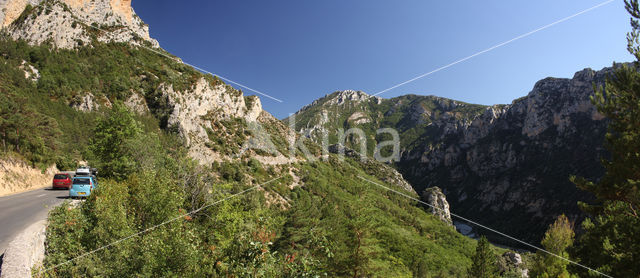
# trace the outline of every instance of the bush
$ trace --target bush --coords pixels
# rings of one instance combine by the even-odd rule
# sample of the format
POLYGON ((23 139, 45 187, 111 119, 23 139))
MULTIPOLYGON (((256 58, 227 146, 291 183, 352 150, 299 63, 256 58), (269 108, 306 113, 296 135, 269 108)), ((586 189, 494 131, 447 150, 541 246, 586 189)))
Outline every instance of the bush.
POLYGON ((62 171, 72 171, 76 169, 78 165, 77 166, 77 161, 70 156, 66 154, 64 155, 58 156, 58 157, 55 162, 58 169, 62 171))

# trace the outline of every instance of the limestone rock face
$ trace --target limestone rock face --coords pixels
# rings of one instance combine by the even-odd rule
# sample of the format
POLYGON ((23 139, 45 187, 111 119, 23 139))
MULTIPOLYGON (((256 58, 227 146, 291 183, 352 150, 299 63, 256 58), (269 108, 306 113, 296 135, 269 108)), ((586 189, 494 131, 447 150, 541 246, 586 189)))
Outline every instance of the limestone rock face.
POLYGON ((163 84, 157 89, 168 98, 169 104, 174 108, 168 119, 168 125, 176 128, 190 150, 190 155, 203 163, 208 163, 221 160, 222 156, 206 146, 209 139, 206 129, 212 129, 212 120, 222 120, 236 118, 241 118, 248 122, 256 122, 263 111, 259 97, 248 97, 249 103, 245 102, 245 99, 241 92, 223 84, 215 84, 204 78, 199 78, 189 89, 182 91, 175 91, 172 84, 163 84))
MULTIPOLYGON (((368 140, 376 140, 376 128, 393 128, 400 134, 400 161, 393 165, 413 186, 417 193, 434 186, 441 186, 454 212, 469 219, 481 219, 485 225, 508 231, 514 236, 533 242, 539 242, 548 223, 554 222, 553 216, 564 212, 573 220, 579 221, 583 214, 576 204, 578 200, 589 201, 592 196, 578 189, 568 179, 572 174, 597 180, 603 172, 599 159, 607 154, 602 145, 608 122, 589 101, 594 85, 603 86, 606 77, 612 73, 613 68, 605 68, 599 71, 585 69, 578 72, 571 78, 546 78, 537 82, 529 93, 511 103, 490 106, 476 105, 434 96, 407 95, 375 101, 357 92, 331 94, 315 101, 296 113, 296 129, 320 143, 318 134, 332 133, 341 128, 350 128, 360 119, 371 119, 364 127, 368 140)), ((355 149, 357 141, 344 143, 355 149)))
POLYGON ((27 4, 33 5, 37 5, 41 0, 0 0, 0 21, 1 27, 7 26, 20 16, 27 4))
POLYGON ((503 273, 506 272, 515 273, 519 275, 520 277, 525 278, 529 277, 528 274, 528 270, 523 262, 521 255, 515 252, 511 251, 506 251, 508 252, 503 253, 500 259, 500 269, 503 273))
POLYGON ((133 92, 132 94, 124 103, 129 109, 136 113, 141 115, 149 113, 149 109, 146 100, 140 94, 133 92))
POLYGON ((430 205, 429 210, 432 214, 436 216, 442 221, 450 225, 454 225, 453 224, 451 217, 449 208, 449 204, 446 199, 446 197, 440 188, 436 186, 423 190, 422 199, 430 205))
POLYGON ((537 242, 544 233, 544 228, 532 229, 532 222, 545 224, 536 227, 544 227, 553 220, 551 216, 561 212, 569 213, 575 220, 583 215, 576 204, 577 200, 590 200, 590 195, 577 189, 568 179, 571 174, 596 178, 603 172, 598 159, 605 154, 602 144, 606 130, 607 122, 588 99, 593 93, 593 82, 601 86, 611 69, 607 68, 597 72, 587 68, 577 73, 572 79, 548 78, 538 81, 528 95, 508 105, 493 105, 467 123, 459 121, 438 143, 424 144, 422 149, 414 148, 403 153, 401 172, 414 184, 430 186, 442 185, 455 211, 465 217, 472 219, 482 219, 486 225, 511 231, 516 235, 537 242))
POLYGON ((337 105, 341 105, 347 103, 354 103, 352 102, 358 103, 372 99, 377 103, 381 101, 380 97, 371 96, 361 91, 347 90, 343 91, 339 91, 330 98, 326 103, 330 105, 334 104, 337 105))
POLYGON ((79 111, 85 112, 89 112, 96 111, 100 108, 104 106, 110 108, 112 103, 105 97, 97 98, 91 93, 85 93, 84 95, 80 95, 73 99, 70 104, 71 107, 79 111))
POLYGON ((23 70, 25 74, 25 78, 30 80, 34 82, 37 82, 40 78, 40 74, 37 68, 23 60, 19 68, 23 70))
POLYGON ((310 104, 305 106, 288 118, 284 120, 286 124, 295 126, 296 131, 319 142, 330 132, 336 131, 326 125, 335 123, 336 119, 346 115, 345 121, 351 125, 356 126, 373 122, 373 117, 366 112, 357 110, 357 107, 366 106, 370 104, 377 105, 381 104, 383 99, 379 97, 369 95, 361 91, 345 90, 328 94, 310 104), (312 115, 310 120, 299 119, 300 115, 312 115))
POLYGON ((248 122, 253 122, 257 121, 263 111, 261 102, 258 96, 249 96, 245 98, 245 105, 247 110, 244 116, 244 119, 248 122))
POLYGON ((4 12, 0 16, 2 27, 15 39, 23 39, 32 44, 40 44, 44 42, 51 42, 55 47, 69 49, 90 44, 93 36, 100 42, 125 42, 135 44, 147 43, 153 47, 159 47, 158 42, 150 37, 148 27, 133 11, 130 0, 73 0, 55 1, 33 0, 0 0, 0 8, 4 12), (29 4, 33 9, 26 9, 29 4))
POLYGON ((365 114, 361 112, 355 112, 357 113, 353 113, 347 120, 355 125, 365 124, 366 123, 370 123, 371 121, 371 119, 365 114))

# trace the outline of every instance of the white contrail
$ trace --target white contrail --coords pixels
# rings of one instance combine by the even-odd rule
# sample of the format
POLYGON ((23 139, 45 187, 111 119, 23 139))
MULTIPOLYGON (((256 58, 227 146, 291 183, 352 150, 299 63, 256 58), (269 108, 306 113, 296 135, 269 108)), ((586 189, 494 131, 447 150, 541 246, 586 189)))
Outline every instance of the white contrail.
POLYGON ((396 88, 407 84, 452 66, 470 59, 477 56, 493 50, 508 44, 515 41, 531 35, 535 33, 553 26, 590 11, 610 3, 615 0, 608 0, 592 7, 584 10, 541 27, 526 33, 518 36, 514 38, 491 47, 471 55, 458 60, 449 64, 443 66, 431 71, 418 76, 378 92, 371 96, 376 96, 383 93, 396 88))
MULTIPOLYGON (((146 49, 175 61, 192 67, 204 73, 207 73, 218 77, 223 80, 241 87, 258 94, 276 101, 282 103, 283 101, 277 98, 271 96, 267 94, 244 85, 238 82, 232 80, 213 73, 209 71, 191 64, 185 62, 180 59, 173 57, 168 54, 144 45, 145 44, 139 44, 138 46, 146 49)), ((84 24, 86 26, 107 33, 111 32, 113 31, 108 31, 93 25, 79 20, 75 18, 74 20, 84 24)), ((48 7, 44 7, 42 8, 51 11, 55 11, 48 7)))

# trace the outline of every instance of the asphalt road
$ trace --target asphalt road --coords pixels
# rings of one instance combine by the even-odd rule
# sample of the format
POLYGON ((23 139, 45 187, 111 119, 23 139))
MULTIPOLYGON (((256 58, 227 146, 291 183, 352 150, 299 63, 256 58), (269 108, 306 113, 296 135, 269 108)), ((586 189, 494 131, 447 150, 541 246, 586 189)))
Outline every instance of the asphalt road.
POLYGON ((50 209, 63 202, 68 197, 68 190, 54 190, 49 187, 8 196, 0 197, 0 254, 4 254, 5 250, 10 242, 17 234, 30 225, 39 220, 46 219, 50 209))

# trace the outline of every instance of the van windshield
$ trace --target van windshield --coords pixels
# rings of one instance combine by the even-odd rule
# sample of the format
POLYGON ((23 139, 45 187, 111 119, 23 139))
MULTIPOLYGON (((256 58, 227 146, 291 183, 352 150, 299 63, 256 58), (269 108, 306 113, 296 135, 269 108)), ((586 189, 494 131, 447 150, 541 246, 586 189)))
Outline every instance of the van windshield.
POLYGON ((90 179, 74 179, 73 184, 80 185, 90 185, 90 179))

